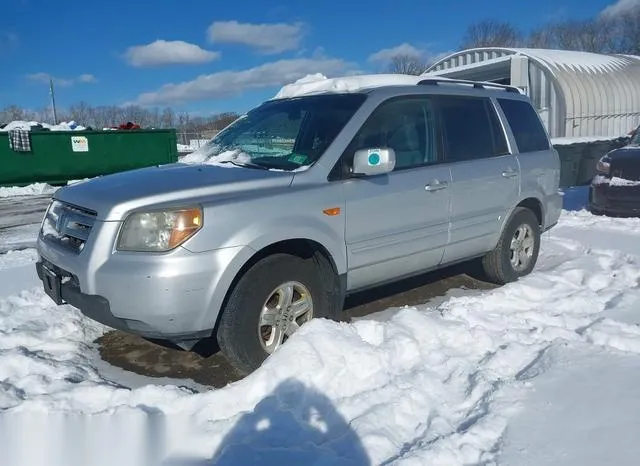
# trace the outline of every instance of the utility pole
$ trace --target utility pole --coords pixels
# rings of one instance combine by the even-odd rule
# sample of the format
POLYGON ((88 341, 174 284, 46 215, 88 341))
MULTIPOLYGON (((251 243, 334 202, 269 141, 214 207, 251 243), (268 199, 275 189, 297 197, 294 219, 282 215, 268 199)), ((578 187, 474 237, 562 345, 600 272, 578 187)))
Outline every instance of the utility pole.
POLYGON ((50 77, 50 92, 51 102, 53 114, 54 125, 58 124, 57 118, 57 114, 55 101, 55 97, 53 79, 54 78, 50 77))

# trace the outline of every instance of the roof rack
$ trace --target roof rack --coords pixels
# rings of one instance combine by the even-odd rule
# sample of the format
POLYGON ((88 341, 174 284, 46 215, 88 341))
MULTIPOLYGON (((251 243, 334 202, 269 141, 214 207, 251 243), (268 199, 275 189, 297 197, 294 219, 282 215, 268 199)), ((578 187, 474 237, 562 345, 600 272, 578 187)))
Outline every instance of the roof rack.
POLYGON ((502 89, 508 92, 518 93, 521 94, 522 92, 520 89, 514 86, 500 84, 487 82, 483 82, 468 80, 457 79, 439 78, 426 78, 418 82, 418 85, 426 85, 449 84, 459 84, 472 85, 474 88, 481 89, 491 88, 502 89))

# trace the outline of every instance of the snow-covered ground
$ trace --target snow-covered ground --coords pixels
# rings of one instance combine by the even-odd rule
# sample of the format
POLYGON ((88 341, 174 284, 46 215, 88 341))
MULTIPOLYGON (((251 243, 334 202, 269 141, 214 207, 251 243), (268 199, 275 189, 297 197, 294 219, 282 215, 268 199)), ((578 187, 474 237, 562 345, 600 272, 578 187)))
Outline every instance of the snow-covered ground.
POLYGON ((636 464, 640 449, 639 395, 640 343, 640 219, 613 219, 592 216, 584 211, 564 211, 559 226, 544 235, 539 264, 534 273, 518 282, 489 291, 460 291, 422 306, 394 309, 347 324, 318 320, 307 324, 254 374, 222 389, 208 390, 187 381, 151 379, 124 372, 100 360, 94 340, 106 330, 69 307, 55 307, 40 289, 33 268, 35 254, 32 248, 0 255, 0 449, 5 465, 137 464, 195 465, 214 464, 330 464, 461 465, 465 464, 554 465, 636 464))

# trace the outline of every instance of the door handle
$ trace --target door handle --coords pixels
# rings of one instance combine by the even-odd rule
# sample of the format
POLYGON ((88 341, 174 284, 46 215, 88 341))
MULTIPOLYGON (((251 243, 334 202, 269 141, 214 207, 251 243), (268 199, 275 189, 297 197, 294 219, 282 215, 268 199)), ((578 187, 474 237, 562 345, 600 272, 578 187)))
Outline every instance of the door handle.
POLYGON ((511 168, 508 169, 502 172, 502 176, 506 178, 513 177, 518 175, 518 172, 515 170, 511 168))
POLYGON ((437 180, 433 180, 435 181, 425 186, 425 190, 431 192, 440 190, 445 189, 449 186, 447 182, 440 182, 437 180))

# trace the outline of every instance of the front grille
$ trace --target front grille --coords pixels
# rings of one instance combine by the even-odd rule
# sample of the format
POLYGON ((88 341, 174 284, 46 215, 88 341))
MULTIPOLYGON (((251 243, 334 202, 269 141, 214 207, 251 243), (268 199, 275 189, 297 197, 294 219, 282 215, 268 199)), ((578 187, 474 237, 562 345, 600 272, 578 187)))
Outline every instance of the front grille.
POLYGON ((64 247, 78 254, 83 250, 85 244, 89 237, 97 215, 95 212, 55 200, 50 205, 46 213, 42 226, 41 233, 44 239, 51 241, 64 247))

